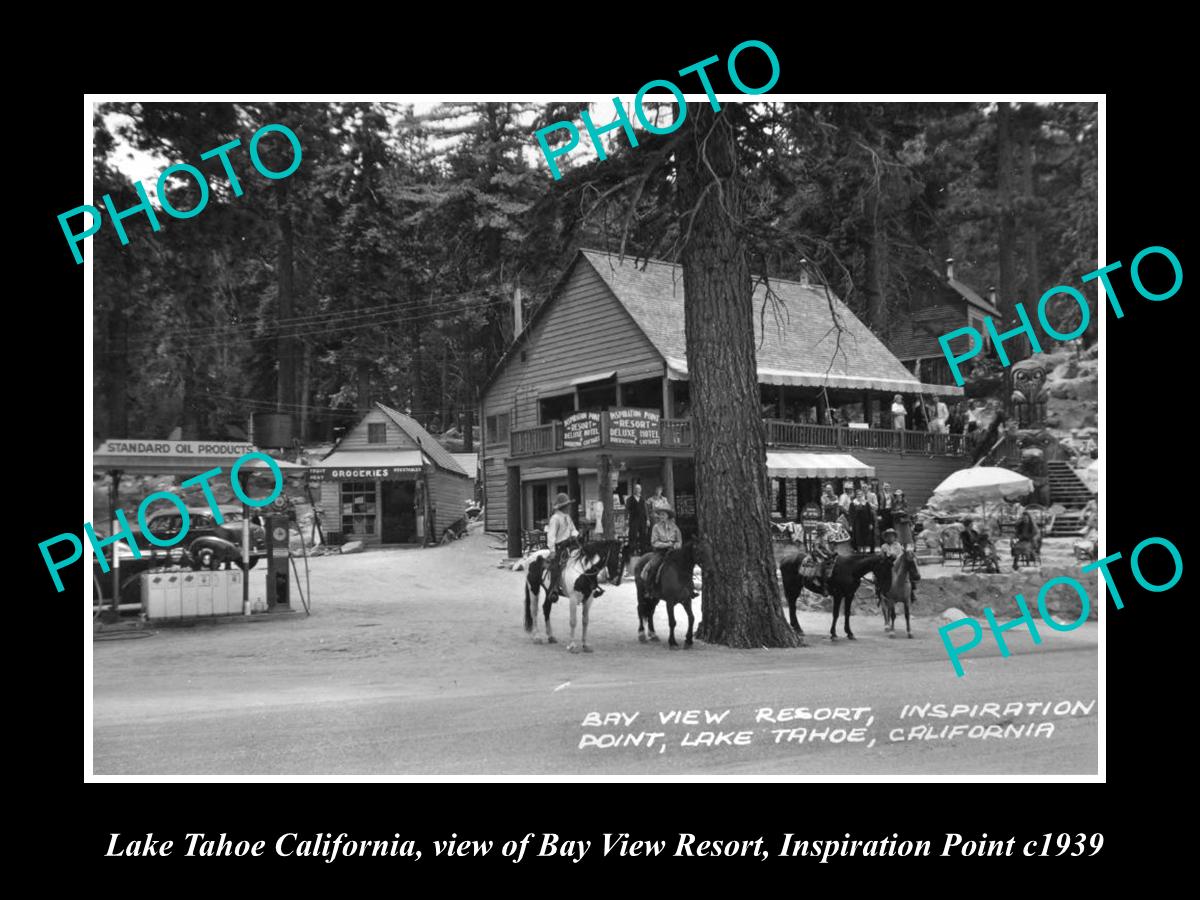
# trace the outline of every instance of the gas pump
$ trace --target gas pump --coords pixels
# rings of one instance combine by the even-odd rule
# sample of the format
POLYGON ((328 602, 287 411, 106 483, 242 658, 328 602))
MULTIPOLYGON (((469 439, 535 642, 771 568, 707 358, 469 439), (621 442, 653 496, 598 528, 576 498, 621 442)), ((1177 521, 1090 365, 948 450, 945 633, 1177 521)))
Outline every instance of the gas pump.
POLYGON ((272 511, 263 519, 266 535, 267 563, 267 586, 266 591, 268 610, 273 611, 280 607, 290 608, 289 532, 290 528, 289 504, 282 495, 272 503, 272 511))

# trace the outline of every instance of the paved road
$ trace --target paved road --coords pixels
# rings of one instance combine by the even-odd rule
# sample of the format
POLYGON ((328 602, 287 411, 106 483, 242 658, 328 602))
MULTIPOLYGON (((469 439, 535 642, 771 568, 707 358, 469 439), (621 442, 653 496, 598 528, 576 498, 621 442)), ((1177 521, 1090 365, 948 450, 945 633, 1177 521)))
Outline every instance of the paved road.
MULTIPOLYGON (((955 678, 931 618, 916 618, 914 640, 884 636, 878 616, 856 615, 857 642, 819 640, 829 623, 823 612, 801 615, 811 646, 797 650, 737 651, 701 644, 686 652, 635 642, 632 588, 613 588, 594 608, 590 655, 568 655, 563 645, 533 645, 521 631, 512 573, 481 571, 480 584, 501 585, 503 600, 472 590, 469 599, 440 596, 433 583, 410 574, 403 600, 394 596, 396 584, 360 558, 319 560, 313 584, 325 584, 326 598, 311 619, 159 631, 149 638, 95 644, 94 771, 99 775, 521 775, 673 777, 688 773, 732 775, 1023 773, 1095 774, 1097 767, 1097 630, 1092 622, 1071 633, 1049 633, 1038 648, 1019 632, 1008 632, 1014 655, 1003 659, 990 640, 965 658, 966 677, 955 678), (950 718, 920 718, 905 706, 943 703, 950 718)), ((392 562, 404 572, 417 563, 398 556, 392 562)), ((561 637, 567 616, 555 612, 561 637)))

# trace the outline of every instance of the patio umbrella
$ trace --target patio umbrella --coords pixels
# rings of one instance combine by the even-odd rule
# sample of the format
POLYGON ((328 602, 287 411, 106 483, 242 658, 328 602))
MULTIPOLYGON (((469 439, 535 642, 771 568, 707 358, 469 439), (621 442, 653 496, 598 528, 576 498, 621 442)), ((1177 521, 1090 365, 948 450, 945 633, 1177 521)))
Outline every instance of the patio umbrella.
POLYGON ((936 488, 930 501, 931 505, 952 506, 975 505, 1025 496, 1033 491, 1033 482, 1027 477, 1002 467, 979 466, 960 470, 953 473, 936 488))

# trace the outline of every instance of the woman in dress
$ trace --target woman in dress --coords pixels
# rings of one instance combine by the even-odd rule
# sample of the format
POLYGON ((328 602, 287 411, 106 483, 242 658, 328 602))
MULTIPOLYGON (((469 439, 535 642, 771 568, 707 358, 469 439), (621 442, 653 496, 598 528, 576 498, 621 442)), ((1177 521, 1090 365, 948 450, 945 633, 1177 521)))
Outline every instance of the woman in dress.
POLYGON ((895 394, 891 409, 893 424, 893 428, 897 430, 904 430, 906 426, 906 421, 907 411, 904 405, 902 396, 899 394, 895 394))
POLYGON ((855 491, 855 495, 851 503, 851 513, 850 517, 853 543, 856 552, 872 552, 874 541, 873 531, 874 519, 871 507, 861 488, 855 491))

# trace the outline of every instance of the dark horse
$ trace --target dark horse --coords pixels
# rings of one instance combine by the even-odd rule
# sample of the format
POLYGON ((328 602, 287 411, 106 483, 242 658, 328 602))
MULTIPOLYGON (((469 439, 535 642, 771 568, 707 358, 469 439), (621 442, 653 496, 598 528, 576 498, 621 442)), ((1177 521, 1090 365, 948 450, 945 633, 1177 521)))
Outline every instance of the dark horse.
MULTIPOLYGON (((583 603, 582 648, 583 652, 591 652, 586 641, 589 612, 594 593, 600 583, 621 584, 624 571, 621 542, 611 540, 586 543, 570 549, 563 566, 560 590, 571 599, 570 613, 571 639, 568 649, 575 653, 576 608, 579 603, 583 603)), ((546 597, 542 605, 547 643, 556 643, 550 623, 550 613, 556 598, 552 601, 549 589, 549 558, 539 556, 530 563, 525 582, 524 625, 526 632, 533 633, 535 643, 542 643, 537 627, 537 599, 542 590, 546 590, 546 597)))
POLYGON ((921 579, 914 551, 907 548, 889 569, 886 582, 877 582, 877 591, 882 609, 885 627, 890 637, 895 637, 896 603, 900 601, 904 605, 907 637, 912 638, 910 619, 910 604, 913 584, 921 579))
POLYGON ((641 571, 653 555, 647 554, 633 559, 632 574, 636 583, 639 621, 638 640, 643 642, 660 640, 654 632, 653 613, 661 598, 666 604, 670 630, 669 649, 679 649, 674 633, 676 625, 674 606, 678 603, 683 604, 688 620, 688 626, 684 646, 689 650, 693 645, 694 617, 692 607, 693 573, 699 554, 697 544, 693 541, 686 541, 680 549, 668 551, 660 569, 659 587, 657 591, 651 591, 640 576, 641 571))
POLYGON ((844 628, 847 639, 855 640, 850 625, 852 603, 864 575, 870 572, 875 574, 877 587, 881 578, 887 579, 890 572, 890 559, 882 554, 859 553, 838 557, 834 564, 833 572, 826 581, 802 576, 799 570, 803 557, 803 553, 784 560, 780 565, 783 586, 789 607, 790 621, 794 630, 803 633, 796 617, 795 606, 803 587, 819 595, 831 597, 833 602, 832 611, 831 640, 837 641, 836 626, 840 609, 844 602, 844 628))

